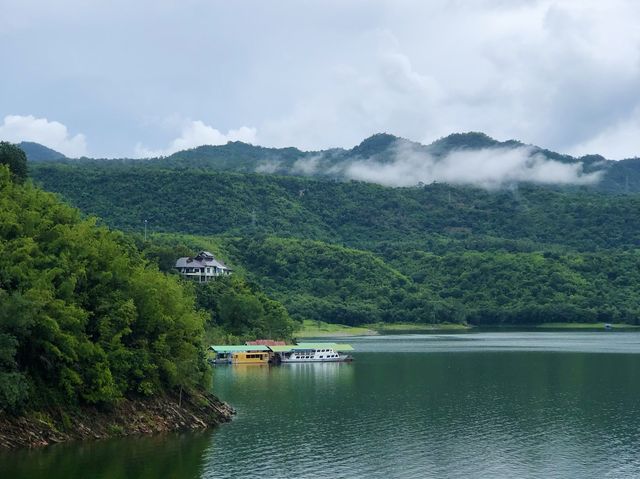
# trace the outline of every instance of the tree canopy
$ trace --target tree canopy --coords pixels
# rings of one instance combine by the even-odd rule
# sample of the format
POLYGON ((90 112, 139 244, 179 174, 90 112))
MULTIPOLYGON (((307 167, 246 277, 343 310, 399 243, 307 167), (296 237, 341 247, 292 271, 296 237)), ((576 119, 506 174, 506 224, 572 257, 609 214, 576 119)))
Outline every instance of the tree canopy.
POLYGON ((83 219, 78 211, 62 203, 53 195, 26 184, 11 182, 9 167, 0 166, 0 410, 11 410, 26 406, 68 405, 84 403, 109 404, 126 395, 153 395, 175 387, 192 387, 205 382, 207 369, 202 341, 206 316, 194 308, 194 292, 175 277, 163 274, 145 260, 132 243, 121 234, 97 225, 94 218, 83 219))
POLYGON ((0 164, 7 165, 14 179, 19 182, 23 182, 28 176, 27 163, 27 159, 26 155, 22 149, 15 145, 4 141, 0 141, 0 164))

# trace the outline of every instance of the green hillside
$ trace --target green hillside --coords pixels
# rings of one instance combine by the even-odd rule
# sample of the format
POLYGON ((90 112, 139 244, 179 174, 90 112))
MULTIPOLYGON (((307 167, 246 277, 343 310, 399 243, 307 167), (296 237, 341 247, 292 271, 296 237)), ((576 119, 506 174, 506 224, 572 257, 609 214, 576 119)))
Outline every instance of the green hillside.
MULTIPOLYGON (((70 159, 61 154, 35 143, 22 143, 30 162, 44 162, 111 169, 122 166, 135 167, 147 170, 174 170, 197 169, 204 172, 226 171, 231 172, 273 174, 291 176, 302 176, 343 181, 358 177, 349 173, 350 167, 356 164, 376 168, 413 155, 437 163, 458 152, 494 152, 498 154, 516 149, 533 163, 541 159, 574 166, 586 173, 599 172, 599 180, 585 188, 589 190, 613 193, 627 193, 640 192, 640 159, 636 158, 619 161, 610 161, 599 155, 588 155, 579 158, 531 145, 526 145, 516 140, 500 141, 478 132, 452 134, 425 145, 385 133, 373 135, 351 149, 336 148, 320 151, 302 151, 296 148, 267 148, 239 142, 230 142, 225 145, 204 145, 192 149, 180 151, 165 157, 146 159, 94 159, 90 158, 70 159)), ((517 180, 515 184, 525 184, 525 180, 517 180)))
POLYGON ((417 324, 451 323, 490 324, 536 324, 550 322, 613 322, 639 324, 640 312, 640 252, 602 251, 597 253, 553 252, 462 251, 439 253, 397 248, 385 257, 369 252, 311 240, 262 236, 243 238, 221 236, 201 237, 176 234, 161 234, 153 237, 150 243, 168 248, 214 249, 252 282, 285 305, 295 320, 309 319, 352 325, 362 325, 381 322, 405 322, 417 324))
POLYGON ((635 221, 640 205, 640 195, 618 196, 585 191, 564 191, 541 187, 524 186, 515 190, 490 191, 468 187, 456 187, 440 184, 411 188, 391 188, 360 182, 329 182, 303 178, 188 170, 147 170, 123 166, 110 169, 53 165, 35 165, 31 175, 47 190, 57 192, 85 212, 102 218, 111 226, 130 231, 139 231, 145 218, 154 231, 186 233, 204 235, 224 234, 251 235, 258 233, 321 240, 375 251, 383 243, 411 243, 415 247, 429 249, 434 236, 473 242, 479 248, 484 241, 489 248, 494 246, 538 248, 542 245, 555 245, 582 250, 637 247, 640 243, 640 223, 635 221))
POLYGON ((183 387, 200 387, 207 378, 202 343, 205 315, 195 310, 193 293, 181 285, 177 279, 160 273, 143 259, 133 244, 120 234, 95 225, 95 219, 82 219, 80 212, 62 203, 54 196, 31 186, 13 183, 6 167, 0 165, 0 411, 11 411, 23 408, 71 407, 80 404, 109 405, 128 395, 151 396, 183 387))
MULTIPOLYGON (((140 249, 169 272, 175 257, 205 248, 222 257, 250 282, 245 286, 255 295, 260 291, 284 305, 295 320, 309 319, 354 325, 380 322, 504 324, 530 324, 548 322, 612 322, 639 323, 640 312, 638 247, 640 243, 640 224, 636 221, 640 195, 614 195, 587 188, 555 188, 529 185, 497 190, 437 184, 407 188, 390 188, 368 183, 195 169, 170 169, 139 167, 127 164, 32 164, 32 175, 45 189, 56 192, 88 214, 96 215, 109 225, 139 235, 146 218, 152 239, 140 249)), ((223 292, 218 290, 216 299, 209 301, 213 324, 228 329, 233 326, 219 309, 223 292)), ((244 337, 261 330, 270 321, 259 311, 262 326, 247 324, 236 327, 233 333, 244 337)), ((380 136, 362 146, 370 152, 383 147, 388 138, 380 136)), ((280 331, 291 330, 284 314, 276 322, 280 331)), ((232 294, 243 295, 242 291, 232 286, 232 294)))

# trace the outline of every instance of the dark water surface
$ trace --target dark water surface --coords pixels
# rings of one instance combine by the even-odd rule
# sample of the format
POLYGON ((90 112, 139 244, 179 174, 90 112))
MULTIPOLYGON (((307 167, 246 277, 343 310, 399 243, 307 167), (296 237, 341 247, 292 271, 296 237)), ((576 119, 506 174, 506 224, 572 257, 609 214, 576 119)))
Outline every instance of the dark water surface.
POLYGON ((353 364, 293 364, 276 367, 252 366, 225 366, 215 368, 214 391, 237 408, 238 416, 232 423, 203 434, 172 435, 55 446, 43 450, 4 453, 0 455, 0 478, 240 478, 244 477, 413 478, 640 478, 640 333, 594 332, 527 333, 498 332, 448 335, 399 335, 349 339, 356 349, 353 364))

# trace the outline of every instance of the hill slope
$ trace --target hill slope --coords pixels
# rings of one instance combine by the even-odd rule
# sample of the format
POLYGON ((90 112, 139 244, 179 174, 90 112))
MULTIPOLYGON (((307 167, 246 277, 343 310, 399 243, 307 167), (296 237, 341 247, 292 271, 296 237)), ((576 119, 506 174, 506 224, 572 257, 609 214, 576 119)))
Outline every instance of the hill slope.
POLYGON ((319 240, 374 250, 385 243, 410 243, 419 248, 433 248, 437 237, 473 242, 474 248, 493 247, 536 249, 540 244, 561 246, 583 250, 636 247, 640 246, 640 224, 635 220, 640 206, 640 195, 617 196, 585 191, 566 191, 530 186, 509 190, 488 191, 469 187, 457 187, 438 184, 417 188, 391 188, 360 182, 328 182, 302 178, 216 172, 155 170, 128 167, 96 168, 53 165, 33 167, 33 176, 45 189, 60 193, 73 204, 86 212, 103 218, 113 227, 139 232, 145 218, 153 231, 178 232, 204 235, 225 234, 245 235, 259 233, 319 240))
POLYGON ((582 184, 599 191, 627 193, 640 191, 640 158, 621 161, 610 161, 596 154, 578 158, 512 140, 501 142, 481 133, 471 132, 453 134, 426 145, 387 134, 374 135, 351 149, 336 148, 322 151, 304 151, 294 148, 268 148, 236 142, 218 146, 203 146, 178 152, 166 157, 145 160, 127 159, 104 160, 83 158, 79 160, 71 160, 38 144, 24 144, 30 161, 58 161, 80 166, 85 165, 109 168, 125 165, 149 169, 199 169, 205 171, 226 171, 312 177, 337 180, 361 180, 397 186, 412 186, 419 183, 445 182, 459 184, 508 186, 530 182, 568 186, 582 184))
POLYGON ((182 387, 197 387, 205 382, 207 369, 203 355, 204 315, 194 310, 194 298, 176 279, 166 276, 149 266, 122 235, 97 226, 94 219, 82 219, 79 212, 61 203, 52 195, 30 186, 11 183, 6 167, 0 167, 0 331, 0 411, 58 406, 66 408, 86 404, 110 405, 127 396, 153 396, 182 387))
POLYGON ((164 170, 136 168, 125 165, 110 168, 52 165, 33 168, 34 173, 46 188, 60 193, 88 213, 101 215, 108 224, 140 233, 144 219, 148 220, 153 242, 171 267, 171 258, 200 249, 214 250, 271 296, 284 304, 295 319, 309 319, 356 324, 384 321, 502 323, 531 323, 555 321, 613 321, 637 323, 640 313, 640 298, 634 286, 638 284, 640 225, 635 220, 640 204, 640 195, 619 196, 585 191, 568 191, 532 186, 496 191, 439 184, 413 188, 391 188, 360 182, 331 182, 302 178, 192 170, 164 170))

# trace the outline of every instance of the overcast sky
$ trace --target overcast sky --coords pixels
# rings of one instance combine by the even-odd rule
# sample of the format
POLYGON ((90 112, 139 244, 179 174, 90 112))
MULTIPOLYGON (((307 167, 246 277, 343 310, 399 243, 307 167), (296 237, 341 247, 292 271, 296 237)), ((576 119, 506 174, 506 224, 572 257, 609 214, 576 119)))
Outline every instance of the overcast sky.
POLYGON ((231 139, 269 146, 295 146, 305 149, 353 146, 372 133, 387 132, 425 143, 454 132, 482 131, 500 140, 516 139, 569 154, 600 153, 613 159, 640 155, 640 0, 324 0, 256 1, 170 0, 0 0, 0 138, 12 141, 35 140, 71 156, 143 156, 168 153, 202 144, 222 144, 231 139))

